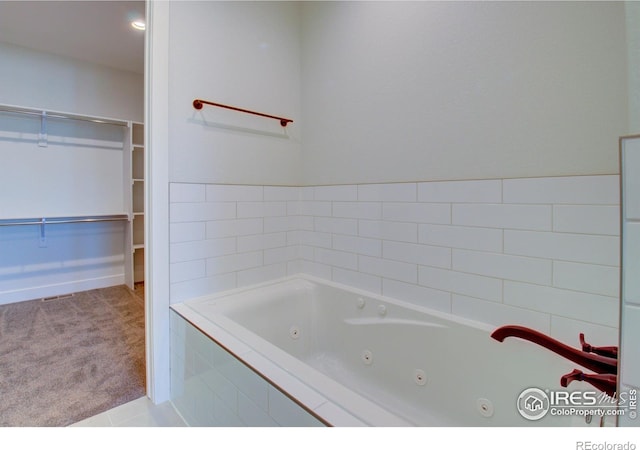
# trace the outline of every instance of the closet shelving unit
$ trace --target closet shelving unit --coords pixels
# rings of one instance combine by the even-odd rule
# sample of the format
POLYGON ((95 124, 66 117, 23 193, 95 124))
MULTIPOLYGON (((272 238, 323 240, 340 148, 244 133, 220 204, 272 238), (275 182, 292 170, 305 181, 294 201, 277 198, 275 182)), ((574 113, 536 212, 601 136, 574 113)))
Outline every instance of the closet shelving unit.
POLYGON ((144 133, 144 124, 137 122, 132 122, 130 128, 130 157, 124 160, 130 164, 129 170, 124 173, 129 173, 130 189, 130 210, 131 218, 126 238, 127 252, 128 257, 125 262, 125 282, 132 290, 136 283, 144 283, 144 269, 145 259, 144 246, 145 213, 144 202, 145 180, 145 156, 144 133))
MULTIPOLYGON (((4 104, 0 104, 0 113, 26 117, 39 121, 39 133, 32 137, 36 131, 30 131, 25 135, 22 130, 9 132, 8 138, 18 141, 31 142, 36 148, 42 147, 45 152, 51 143, 54 147, 66 148, 65 140, 48 132, 49 121, 91 122, 96 126, 104 125, 122 127, 122 144, 110 148, 114 150, 122 149, 122 201, 111 201, 119 205, 116 210, 103 211, 91 209, 87 214, 65 214, 67 208, 59 208, 60 214, 26 215, 20 214, 14 215, 4 209, 0 210, 0 229, 9 226, 40 226, 40 240, 45 241, 46 227, 57 224, 114 221, 125 222, 124 264, 126 285, 133 289, 135 283, 144 282, 144 187, 145 169, 144 124, 139 122, 35 108, 4 104)), ((93 145, 86 138, 80 137, 81 141, 93 145)), ((64 177, 64 174, 56 174, 57 177, 64 177)), ((113 192, 118 192, 121 188, 116 188, 113 192)), ((49 212, 58 210, 49 208, 49 212)), ((72 179, 77 180, 75 173, 72 179)))

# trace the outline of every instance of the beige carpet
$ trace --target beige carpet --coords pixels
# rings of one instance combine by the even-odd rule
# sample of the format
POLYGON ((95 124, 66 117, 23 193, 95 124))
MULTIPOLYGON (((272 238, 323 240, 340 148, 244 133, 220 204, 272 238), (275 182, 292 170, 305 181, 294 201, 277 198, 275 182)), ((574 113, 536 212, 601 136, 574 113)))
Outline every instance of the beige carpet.
POLYGON ((144 301, 124 285, 78 293, 70 297, 50 300, 35 300, 0 306, 0 426, 65 426, 145 395, 144 301))

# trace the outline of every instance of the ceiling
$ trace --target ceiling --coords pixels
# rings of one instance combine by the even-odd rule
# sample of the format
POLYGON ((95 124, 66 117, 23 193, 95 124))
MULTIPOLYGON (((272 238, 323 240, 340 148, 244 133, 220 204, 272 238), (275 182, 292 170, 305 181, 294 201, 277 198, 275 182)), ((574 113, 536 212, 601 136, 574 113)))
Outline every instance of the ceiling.
POLYGON ((130 21, 144 16, 145 1, 107 1, 87 0, 65 1, 33 1, 29 0, 9 1, 1 0, 0 5, 0 41, 36 50, 99 64, 118 69, 142 74, 144 70, 144 32, 135 30, 130 26, 130 21))

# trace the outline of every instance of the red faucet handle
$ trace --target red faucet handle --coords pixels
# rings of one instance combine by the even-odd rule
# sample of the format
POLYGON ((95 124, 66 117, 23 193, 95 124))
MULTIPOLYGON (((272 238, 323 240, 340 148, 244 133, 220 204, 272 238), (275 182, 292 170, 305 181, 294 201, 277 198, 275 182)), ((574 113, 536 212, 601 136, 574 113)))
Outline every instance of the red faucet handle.
POLYGON ((617 376, 610 374, 590 374, 584 373, 577 369, 575 369, 568 374, 563 375, 561 378, 560 383, 562 387, 566 387, 573 381, 585 381, 605 393, 614 398, 616 392, 617 376))
POLYGON ((573 381, 582 381, 583 379, 584 373, 578 369, 574 369, 573 371, 568 374, 563 375, 561 378, 560 383, 562 387, 566 387, 573 381))
POLYGON ((607 357, 616 358, 617 360, 618 352, 618 346, 595 347, 587 343, 584 338, 584 333, 580 333, 579 338, 581 346, 583 351, 607 357))

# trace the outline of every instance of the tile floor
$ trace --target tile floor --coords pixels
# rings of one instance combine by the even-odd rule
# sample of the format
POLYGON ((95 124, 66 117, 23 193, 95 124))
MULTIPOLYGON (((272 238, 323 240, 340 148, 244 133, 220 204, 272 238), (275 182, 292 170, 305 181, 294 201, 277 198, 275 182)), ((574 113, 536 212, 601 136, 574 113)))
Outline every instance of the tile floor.
POLYGON ((170 402, 166 402, 155 406, 146 396, 119 406, 100 414, 91 417, 71 425, 71 427, 186 427, 185 423, 175 410, 170 402))

